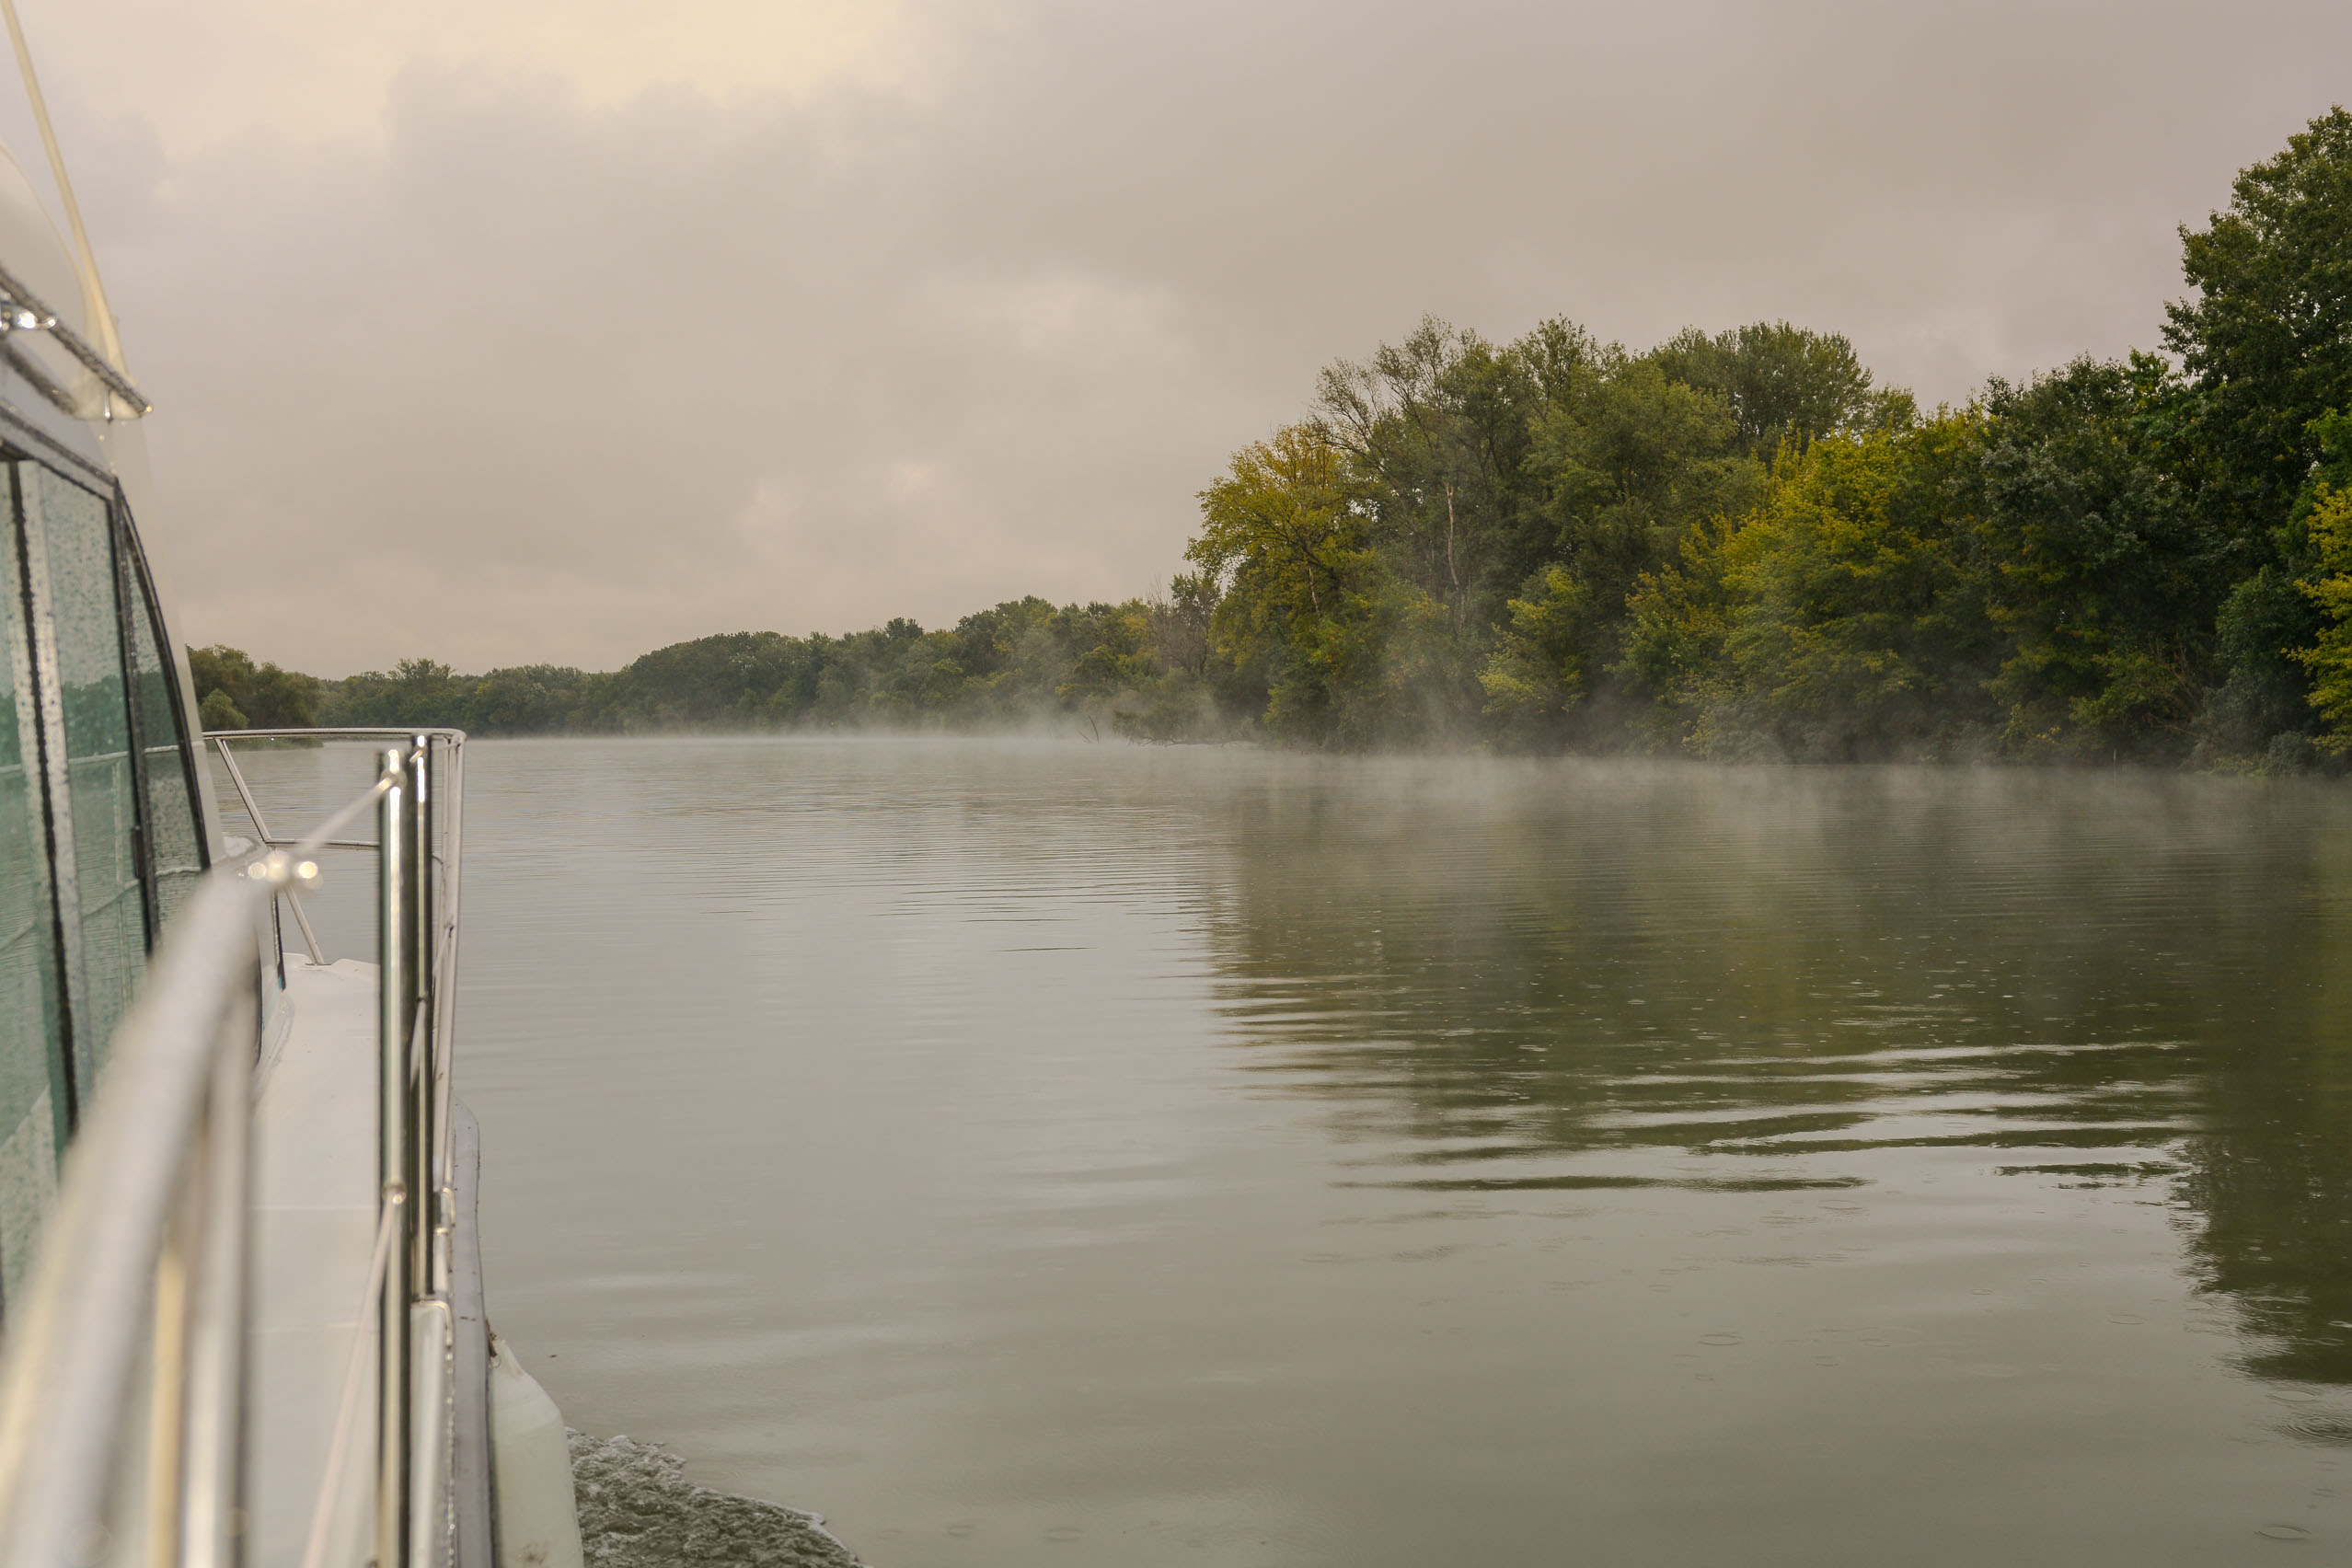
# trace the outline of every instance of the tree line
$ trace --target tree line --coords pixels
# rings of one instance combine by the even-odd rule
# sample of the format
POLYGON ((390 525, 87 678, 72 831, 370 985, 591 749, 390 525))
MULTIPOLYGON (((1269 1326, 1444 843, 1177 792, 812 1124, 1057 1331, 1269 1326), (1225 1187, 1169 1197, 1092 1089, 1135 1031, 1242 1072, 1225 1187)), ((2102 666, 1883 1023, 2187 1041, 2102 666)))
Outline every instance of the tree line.
POLYGON ((2335 767, 2352 748, 2352 116, 2336 108, 2235 179, 2228 207, 2181 236, 2188 296, 2167 306, 2159 352, 2083 359, 1931 410, 1874 379, 1844 337, 1769 321, 1631 352, 1562 319, 1502 343, 1430 319, 1401 342, 1323 370, 1302 417, 1240 450, 1205 491, 1186 571, 1152 599, 1079 606, 1015 600, 929 632, 906 619, 844 637, 736 633, 674 645, 606 674, 536 665, 465 677, 427 660, 340 681, 314 681, 217 648, 194 653, 208 724, 455 722, 478 734, 1074 722, 1157 741, 1253 737, 1335 749, 1470 744, 1522 750, 1647 750, 1721 757, 2131 759, 2281 770, 2335 767))
MULTIPOLYGON (((553 665, 517 666, 468 676, 426 658, 334 681, 287 671, 226 646, 190 650, 205 729, 331 725, 453 725, 481 735, 844 729, 997 728, 1042 722, 1091 724, 1098 732, 1132 726, 1135 709, 1164 681, 1162 662, 1184 639, 1170 623, 1193 612, 1160 602, 1057 606, 1033 595, 964 617, 952 630, 926 630, 909 618, 845 636, 740 632, 706 637, 649 652, 617 672, 596 673, 553 665)), ((1194 639, 1205 645, 1205 618, 1194 639)))

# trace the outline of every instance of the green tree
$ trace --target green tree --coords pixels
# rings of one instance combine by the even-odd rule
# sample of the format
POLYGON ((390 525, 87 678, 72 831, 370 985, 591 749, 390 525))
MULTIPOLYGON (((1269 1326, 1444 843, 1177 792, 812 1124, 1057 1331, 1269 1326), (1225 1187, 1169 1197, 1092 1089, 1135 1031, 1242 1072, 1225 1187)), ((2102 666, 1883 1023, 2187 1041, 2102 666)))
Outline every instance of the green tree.
POLYGON ((2338 490, 2323 486, 2308 522, 2316 560, 2315 572, 2300 588, 2319 612, 2323 623, 2308 646, 2296 651, 2294 657, 2311 672, 2313 683, 2310 702, 2324 722, 2320 746, 2338 755, 2352 752, 2352 490, 2338 490))
POLYGON ((345 678, 339 686, 330 715, 325 716, 334 723, 356 726, 464 726, 474 683, 471 678, 456 676, 449 665, 422 658, 400 661, 391 673, 372 672, 345 678))
POLYGON ((541 664, 497 669, 469 683, 462 726, 470 733, 487 735, 546 734, 595 727, 594 702, 600 687, 610 685, 611 676, 593 676, 574 668, 541 664))
POLYGON ((1674 573, 1652 573, 1637 592, 1626 671, 1667 686, 1653 693, 1681 711, 1683 743, 1703 753, 1738 755, 1765 750, 1828 760, 1950 751, 1983 714, 1977 698, 1992 640, 1966 566, 1968 539, 1947 505, 1947 486, 1970 435, 1966 416, 1943 416, 1908 432, 1827 437, 1781 459, 1764 501, 1735 525, 1697 535, 1674 573))
MULTIPOLYGON (((1537 418, 1530 461, 1542 480, 1544 511, 1553 525, 1553 559, 1517 602, 1541 607, 1547 659, 1562 669, 1576 668, 1586 702, 1596 695, 1597 676, 1614 673, 1624 653, 1627 604, 1643 576, 1672 563, 1687 533, 1707 519, 1745 510, 1762 490, 1767 470, 1742 448, 1729 405, 1722 396, 1670 379, 1657 363, 1610 352, 1575 397, 1548 405, 1537 418)), ((1525 642, 1527 612, 1514 609, 1514 636, 1525 642)), ((1595 718, 1603 724, 1618 719, 1621 704, 1610 703, 1595 718)))
POLYGON ((2120 746, 2185 747, 2210 661, 2210 627, 2219 605, 2226 546, 2196 508, 2173 465, 2166 434, 2184 391, 2162 361, 2141 354, 2121 363, 2085 358, 2020 386, 1995 378, 1985 394, 1958 499, 1973 511, 1989 615, 2007 638, 2008 650, 1988 689, 2005 710, 2011 744, 2104 753, 2120 746))
POLYGON ((1358 502, 1373 520, 1374 536, 1403 579, 1446 607, 1448 631, 1458 641, 1473 640, 1480 630, 1477 616, 1522 490, 1521 477, 1530 444, 1530 419, 1540 398, 1525 354, 1503 351, 1430 317, 1399 345, 1382 345, 1366 363, 1341 361, 1321 373, 1316 402, 1318 419, 1330 440, 1347 455, 1358 502))
POLYGON ((1552 565, 1539 573, 1525 596, 1510 599, 1505 605, 1507 618, 1478 678, 1486 698, 1483 712, 1520 744, 1562 740, 1585 692, 1585 630, 1590 618, 1587 586, 1565 566, 1552 565))
POLYGON ((2250 553, 2247 568, 2275 558, 2269 532, 2282 525, 2319 453, 2312 423, 2330 411, 2352 407, 2352 116, 2340 107, 2311 121, 2278 155, 2239 174, 2228 210, 2215 213, 2202 232, 2182 227, 2185 272, 2196 295, 2169 306, 2163 342, 2178 355, 2196 394, 2193 432, 2207 490, 2202 499, 2250 553))
POLYGON ((206 732, 242 730, 250 727, 248 719, 235 705, 225 690, 216 686, 203 698, 200 706, 200 727, 206 732))
POLYGON ((264 728, 306 727, 317 723, 326 685, 315 677, 282 669, 271 663, 256 663, 245 651, 224 645, 188 650, 190 674, 201 705, 209 703, 217 693, 244 721, 232 726, 216 725, 206 718, 205 727, 264 728))
POLYGON ((1171 579, 1167 593, 1146 602, 1153 659, 1162 673, 1182 673, 1195 677, 1205 674, 1212 647, 1211 630, 1217 601, 1216 584, 1206 572, 1179 573, 1171 579))
POLYGON ((1783 322, 1751 324, 1712 336, 1689 328, 1647 356, 1673 381, 1720 397, 1730 409, 1738 439, 1751 455, 1768 462, 1784 444, 1801 449, 1824 435, 1863 429, 1901 414, 1908 406, 1906 395, 1873 393, 1872 377, 1843 334, 1816 332, 1783 322))
POLYGON ((1726 547, 1741 520, 1724 516, 1686 534, 1676 564, 1641 576, 1628 600, 1628 623, 1619 671, 1634 694, 1647 701, 1630 720, 1637 731, 1653 744, 1681 744, 1704 752, 1732 753, 1739 749, 1713 738, 1742 703, 1725 652, 1735 601, 1725 580, 1726 547))
POLYGON ((1186 555, 1221 589, 1214 628, 1219 656, 1235 676, 1227 692, 1250 703, 1274 732, 1312 741, 1365 734, 1378 723, 1362 698, 1385 686, 1378 673, 1389 623, 1412 606, 1371 547, 1371 519, 1355 504, 1356 487, 1343 450, 1320 425, 1291 425, 1234 455, 1225 475, 1201 493, 1202 526, 1186 555))

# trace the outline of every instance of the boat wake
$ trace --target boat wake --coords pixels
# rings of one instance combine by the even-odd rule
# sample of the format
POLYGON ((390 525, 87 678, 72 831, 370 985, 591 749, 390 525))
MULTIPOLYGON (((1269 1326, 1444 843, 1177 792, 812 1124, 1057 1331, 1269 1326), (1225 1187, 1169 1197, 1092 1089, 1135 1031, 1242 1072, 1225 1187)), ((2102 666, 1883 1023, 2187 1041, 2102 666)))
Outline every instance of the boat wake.
POLYGON ((824 1528, 819 1516, 773 1503, 723 1493, 686 1481, 683 1457, 624 1435, 605 1438, 568 1430, 583 1556, 590 1568, 698 1568, 704 1564, 749 1564, 760 1568, 859 1568, 859 1559, 824 1528))

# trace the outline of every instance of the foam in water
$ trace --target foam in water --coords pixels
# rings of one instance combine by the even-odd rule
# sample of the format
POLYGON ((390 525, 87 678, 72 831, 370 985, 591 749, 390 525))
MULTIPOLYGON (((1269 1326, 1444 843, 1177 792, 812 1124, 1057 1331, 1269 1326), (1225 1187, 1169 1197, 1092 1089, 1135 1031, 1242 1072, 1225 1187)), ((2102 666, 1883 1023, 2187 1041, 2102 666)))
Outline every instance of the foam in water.
POLYGON ((591 1568, 678 1568, 689 1564, 743 1563, 763 1568, 859 1568, 859 1559, 823 1526, 820 1516, 769 1502, 721 1493, 686 1481, 682 1458, 658 1446, 620 1435, 605 1439, 567 1430, 584 1556, 591 1568))

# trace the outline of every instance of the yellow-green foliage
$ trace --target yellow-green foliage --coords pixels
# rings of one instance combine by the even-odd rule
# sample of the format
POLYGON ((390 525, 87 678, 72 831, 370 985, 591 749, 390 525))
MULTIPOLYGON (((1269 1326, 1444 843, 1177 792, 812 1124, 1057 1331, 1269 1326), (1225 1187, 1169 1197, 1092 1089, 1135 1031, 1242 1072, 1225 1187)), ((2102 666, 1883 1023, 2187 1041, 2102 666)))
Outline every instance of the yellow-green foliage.
POLYGON ((1363 551, 1363 523, 1348 507, 1348 473, 1341 450, 1312 426, 1292 425, 1234 454, 1226 473, 1201 494, 1203 525, 1185 554, 1213 577, 1246 593, 1253 617, 1320 616, 1337 605, 1343 576, 1363 551))
POLYGON ((1625 673, 1641 681, 1658 704, 1652 726, 1701 752, 1737 752, 1765 742, 1816 755, 1857 755, 1921 731, 1929 709, 1943 706, 1956 646, 1970 624, 1953 608, 1966 578, 1951 516, 1935 480, 1964 437, 1965 416, 1943 416, 1910 430, 1831 436, 1781 454, 1764 501, 1738 521, 1694 530, 1685 540, 1678 567, 1643 576, 1631 598, 1625 673))
POLYGON ((1724 581, 1739 607, 1730 629, 1726 649, 1745 685, 1774 708, 1791 710, 1842 710, 1866 716, 1928 693, 1936 679, 1921 660, 1943 588, 1954 574, 1951 539, 1936 511, 1901 506, 1905 450, 1917 437, 1874 436, 1824 439, 1787 465, 1761 510, 1725 539, 1724 581))
POLYGON ((1716 749, 1714 716, 1735 699, 1735 691, 1722 655, 1731 622, 1731 602, 1723 578, 1727 543, 1738 522, 1720 517, 1691 531, 1681 543, 1678 566, 1641 575, 1628 601, 1629 625, 1622 672, 1651 696, 1654 705, 1643 724, 1653 740, 1678 742, 1703 754, 1716 749))
POLYGON ((1412 655, 1444 620, 1444 606, 1399 582, 1370 545, 1368 518, 1354 503, 1358 484, 1346 455, 1320 425, 1290 425, 1233 455, 1226 474, 1202 494, 1202 527, 1186 554, 1225 590, 1212 623, 1216 657, 1230 669, 1254 672, 1266 692, 1259 721, 1274 734, 1309 741, 1365 741, 1394 731, 1392 704, 1412 685, 1403 673, 1420 663, 1412 655))
POLYGON ((1477 677, 1486 696, 1484 713, 1528 728, 1565 714, 1583 694, 1582 658, 1575 633, 1587 595, 1585 585, 1563 566, 1553 565, 1544 569, 1536 585, 1539 593, 1507 601, 1508 624, 1500 633, 1495 650, 1477 677))
POLYGON ((2352 490, 2334 490, 2323 486, 2306 525, 2318 559, 2317 574, 2304 582, 2302 590, 2329 620, 2312 646, 2292 655, 2311 671, 2313 683, 2310 702, 2329 726, 2318 744, 2337 755, 2352 749, 2352 490))

